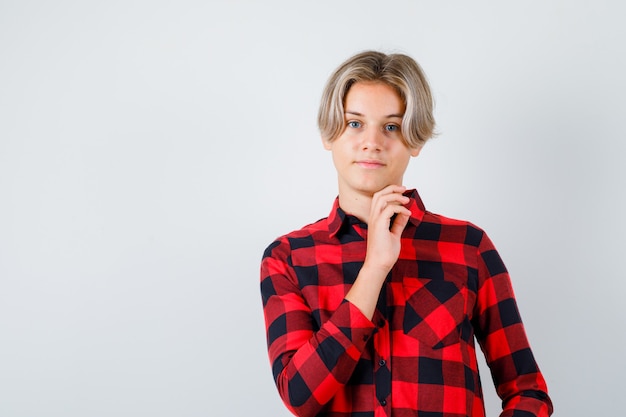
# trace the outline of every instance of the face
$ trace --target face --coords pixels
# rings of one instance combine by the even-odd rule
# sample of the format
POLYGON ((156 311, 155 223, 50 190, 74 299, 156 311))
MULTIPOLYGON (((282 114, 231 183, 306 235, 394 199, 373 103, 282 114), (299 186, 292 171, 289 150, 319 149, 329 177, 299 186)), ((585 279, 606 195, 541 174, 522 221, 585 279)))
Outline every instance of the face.
POLYGON ((324 147, 332 152, 333 160, 338 173, 339 193, 342 198, 357 198, 361 196, 371 197, 374 193, 389 185, 402 185, 403 176, 411 156, 417 156, 421 148, 409 148, 405 145, 401 131, 401 124, 405 107, 398 93, 389 85, 379 82, 356 82, 349 90, 345 99, 344 112, 345 128, 341 135, 332 141, 324 141, 324 147))

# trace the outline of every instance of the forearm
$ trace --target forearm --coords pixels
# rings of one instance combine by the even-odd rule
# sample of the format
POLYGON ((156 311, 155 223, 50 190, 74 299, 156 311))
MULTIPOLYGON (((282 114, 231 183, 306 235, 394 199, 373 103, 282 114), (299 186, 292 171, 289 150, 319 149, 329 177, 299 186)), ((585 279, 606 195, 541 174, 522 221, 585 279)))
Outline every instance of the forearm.
MULTIPOLYGON (((515 417, 517 411, 524 411, 530 415, 538 417, 548 417, 552 412, 552 404, 548 394, 546 383, 533 354, 520 318, 514 298, 510 298, 501 301, 485 311, 480 317, 481 327, 487 331, 482 337, 481 343, 489 366, 491 370, 497 393, 503 403, 503 412, 500 417, 515 417), (505 327, 499 328, 503 323, 507 323, 505 327)), ((502 282, 495 283, 494 287, 500 294, 508 290, 497 287, 508 287, 508 278, 501 277, 502 282)))
POLYGON ((341 304, 329 319, 321 327, 318 331, 303 331, 291 332, 276 340, 268 346, 276 383, 281 397, 289 409, 298 416, 316 415, 335 395, 347 382, 351 376, 374 329, 374 325, 363 315, 357 307, 346 301, 341 304))
POLYGON ((503 401, 503 410, 500 417, 514 417, 520 414, 519 412, 523 412, 528 413, 522 415, 531 415, 537 417, 547 417, 551 415, 553 411, 553 406, 545 387, 540 387, 531 380, 536 380, 536 376, 528 376, 528 384, 521 383, 522 386, 526 385, 526 389, 522 390, 513 387, 501 389, 501 392, 513 393, 508 400, 503 401))
POLYGON ((382 286, 389 271, 384 269, 369 266, 366 262, 361 269, 353 285, 344 298, 349 301, 354 305, 370 320, 373 318, 379 296, 382 286))
POLYGON ((493 377, 497 392, 503 402, 503 411, 500 417, 513 417, 519 415, 530 415, 538 417, 546 417, 552 414, 553 408, 548 394, 546 382, 537 364, 524 328, 508 273, 498 254, 486 235, 481 245, 477 305, 474 320, 477 338, 482 347, 493 377))

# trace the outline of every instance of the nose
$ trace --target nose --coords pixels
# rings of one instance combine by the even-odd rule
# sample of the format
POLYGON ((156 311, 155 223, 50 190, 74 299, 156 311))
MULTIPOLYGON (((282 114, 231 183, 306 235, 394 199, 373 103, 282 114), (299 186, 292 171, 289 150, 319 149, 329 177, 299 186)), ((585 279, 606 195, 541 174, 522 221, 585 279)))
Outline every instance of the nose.
POLYGON ((382 150, 384 142, 384 134, 381 130, 371 127, 365 130, 363 134, 362 147, 363 150, 378 151, 382 150))

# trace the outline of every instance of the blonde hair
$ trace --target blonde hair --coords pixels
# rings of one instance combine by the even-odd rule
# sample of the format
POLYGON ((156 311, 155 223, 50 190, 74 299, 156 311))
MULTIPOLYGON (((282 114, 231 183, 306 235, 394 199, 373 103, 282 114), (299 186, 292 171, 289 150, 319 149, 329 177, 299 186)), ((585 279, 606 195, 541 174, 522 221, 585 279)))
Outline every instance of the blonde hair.
POLYGON ((405 144, 410 148, 419 148, 429 139, 434 136, 435 121, 433 115, 433 100, 427 80, 420 66, 409 56, 402 54, 386 54, 376 51, 364 51, 350 58, 338 67, 329 79, 324 89, 318 113, 318 125, 323 141, 333 141, 345 130, 344 110, 345 98, 351 86, 358 82, 383 82, 396 90, 406 107, 402 122, 401 130, 405 144))

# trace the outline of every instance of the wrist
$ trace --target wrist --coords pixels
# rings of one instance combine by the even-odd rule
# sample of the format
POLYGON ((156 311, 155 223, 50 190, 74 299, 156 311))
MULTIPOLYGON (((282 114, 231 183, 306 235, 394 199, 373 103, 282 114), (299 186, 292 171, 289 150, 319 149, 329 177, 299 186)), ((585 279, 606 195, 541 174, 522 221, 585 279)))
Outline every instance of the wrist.
POLYGON ((383 269, 373 268, 369 268, 364 264, 351 288, 344 298, 355 305, 370 321, 374 314, 381 289, 384 283, 387 273, 383 269))
POLYGON ((387 265, 384 263, 373 262, 366 257, 363 265, 360 271, 366 271, 369 275, 382 276, 383 280, 391 270, 394 265, 387 265))
POLYGON ((390 267, 383 265, 370 262, 366 259, 358 275, 359 277, 363 277, 364 280, 372 281, 381 283, 385 280, 391 269, 390 267))

